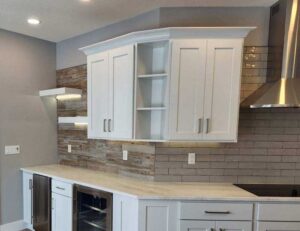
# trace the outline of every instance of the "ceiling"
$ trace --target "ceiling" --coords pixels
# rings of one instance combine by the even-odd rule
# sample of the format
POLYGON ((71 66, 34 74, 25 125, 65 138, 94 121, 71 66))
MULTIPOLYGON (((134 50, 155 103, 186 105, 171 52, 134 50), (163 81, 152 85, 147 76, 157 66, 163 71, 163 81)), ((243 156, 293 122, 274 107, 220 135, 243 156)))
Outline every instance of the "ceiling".
POLYGON ((220 6, 228 7, 232 6, 235 7, 242 6, 246 7, 257 6, 270 6, 277 0, 0 0, 0 28, 55 42, 58 42, 96 29, 137 15, 155 8, 173 6, 180 7, 184 6, 188 7, 197 6, 209 7, 220 6), (27 18, 32 16, 41 19, 41 24, 37 26, 32 26, 27 24, 27 18))

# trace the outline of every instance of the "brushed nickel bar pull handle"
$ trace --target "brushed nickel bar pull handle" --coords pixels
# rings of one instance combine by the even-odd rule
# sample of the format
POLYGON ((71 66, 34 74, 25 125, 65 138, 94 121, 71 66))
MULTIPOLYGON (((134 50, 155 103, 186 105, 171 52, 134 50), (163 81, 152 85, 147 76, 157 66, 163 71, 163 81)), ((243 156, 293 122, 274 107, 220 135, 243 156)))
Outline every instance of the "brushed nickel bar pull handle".
POLYGON ((200 117, 198 120, 198 133, 200 134, 202 131, 202 120, 200 117))
POLYGON ((209 126, 210 120, 208 117, 206 120, 206 134, 210 133, 209 132, 209 126))
POLYGON ((106 125, 107 119, 104 119, 103 122, 103 131, 106 132, 107 132, 106 125))
POLYGON ((205 211, 206 214, 219 214, 228 215, 232 213, 229 211, 205 211))
POLYGON ((29 187, 31 195, 31 224, 33 224, 33 218, 34 220, 33 211, 33 181, 31 178, 29 181, 29 187))
POLYGON ((60 187, 56 186, 56 189, 61 190, 63 190, 64 192, 65 188, 60 187))
POLYGON ((108 132, 111 132, 111 124, 112 120, 110 118, 108 121, 108 132))
POLYGON ((54 210, 54 198, 52 198, 51 207, 52 210, 54 210))

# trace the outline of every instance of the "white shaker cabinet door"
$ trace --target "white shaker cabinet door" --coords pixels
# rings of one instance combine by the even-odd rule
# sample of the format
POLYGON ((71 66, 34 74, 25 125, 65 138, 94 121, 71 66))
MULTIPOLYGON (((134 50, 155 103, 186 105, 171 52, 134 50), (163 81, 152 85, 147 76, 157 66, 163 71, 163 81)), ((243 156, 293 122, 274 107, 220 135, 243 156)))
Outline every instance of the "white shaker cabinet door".
POLYGON ((256 231, 300 231, 300 222, 258 222, 256 231))
POLYGON ((32 189, 33 183, 33 174, 29 173, 23 172, 23 216, 24 216, 23 218, 27 225, 32 228, 32 217, 33 209, 32 205, 33 201, 33 193, 32 189))
POLYGON ((179 231, 179 203, 176 201, 169 201, 159 200, 155 201, 147 200, 139 200, 139 231, 179 231))
POLYGON ((180 231, 215 231, 215 221, 206 221, 188 220, 182 220, 180 226, 180 231))
POLYGON ((51 219, 52 223, 52 231, 72 231, 72 215, 73 213, 72 198, 61 195, 54 193, 52 193, 52 215, 51 219))
POLYGON ((109 75, 108 52, 96 54, 88 57, 88 112, 88 138, 108 138, 108 127, 109 105, 109 75))
POLYGON ((213 141, 237 141, 238 116, 239 112, 240 94, 241 71, 243 39, 208 39, 206 74, 205 98, 204 117, 205 121, 204 140, 213 141))
POLYGON ((139 218, 138 207, 138 199, 127 196, 117 194, 113 194, 113 231, 138 231, 138 222, 139 218))
POLYGON ((203 123, 203 110, 204 100, 205 78, 206 54, 206 48, 207 40, 196 39, 198 40, 174 40, 172 47, 171 77, 170 98, 170 140, 198 140, 202 139, 203 123))
POLYGON ((216 224, 216 230, 219 231, 252 231, 252 221, 245 222, 241 221, 217 221, 216 224))
POLYGON ((109 53, 109 86, 110 92, 109 94, 110 106, 108 122, 108 126, 109 136, 113 139, 133 139, 133 100, 134 72, 134 49, 133 45, 131 45, 111 50, 109 53))

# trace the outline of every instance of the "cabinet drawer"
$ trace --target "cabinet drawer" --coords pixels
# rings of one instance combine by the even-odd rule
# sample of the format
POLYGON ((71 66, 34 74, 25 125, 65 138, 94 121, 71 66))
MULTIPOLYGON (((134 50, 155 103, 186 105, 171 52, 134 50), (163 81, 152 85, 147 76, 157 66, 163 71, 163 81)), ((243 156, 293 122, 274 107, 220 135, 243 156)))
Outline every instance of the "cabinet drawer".
POLYGON ((188 202, 186 203, 181 203, 181 210, 180 219, 188 219, 197 220, 195 219, 204 220, 242 220, 246 221, 248 220, 252 220, 253 210, 253 204, 246 204, 224 203, 198 203, 188 202))
POLYGON ((56 180, 52 180, 52 192, 54 192, 58 194, 70 197, 72 197, 73 193, 73 188, 72 184, 61 181, 56 180))
POLYGON ((260 203, 262 204, 258 204, 257 219, 257 220, 264 221, 300 221, 300 204, 266 204, 260 203))

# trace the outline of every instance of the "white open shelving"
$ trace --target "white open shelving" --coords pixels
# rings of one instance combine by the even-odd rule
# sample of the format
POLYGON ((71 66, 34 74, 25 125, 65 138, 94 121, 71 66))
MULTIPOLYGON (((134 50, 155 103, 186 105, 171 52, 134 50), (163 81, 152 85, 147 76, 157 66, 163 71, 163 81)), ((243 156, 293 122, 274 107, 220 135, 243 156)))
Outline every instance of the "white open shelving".
POLYGON ((39 91, 39 96, 42 97, 52 96, 69 95, 80 95, 82 94, 82 90, 80 89, 71 88, 61 87, 63 88, 58 88, 43 90, 39 91))
POLYGON ((58 117, 58 123, 61 124, 88 124, 88 117, 78 116, 74 117, 58 117))
POLYGON ((168 74, 166 73, 162 73, 160 74, 148 74, 138 75, 138 78, 146 78, 144 79, 153 78, 163 78, 168 76, 168 74))
POLYGON ((167 93, 169 77, 168 75, 169 51, 169 41, 156 41, 158 42, 145 43, 141 43, 137 45, 136 93, 136 100, 135 104, 136 106, 135 111, 136 118, 135 135, 135 139, 152 141, 153 140, 162 140, 165 138, 167 105, 167 93))

